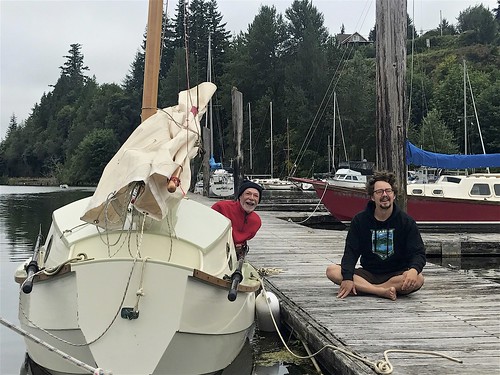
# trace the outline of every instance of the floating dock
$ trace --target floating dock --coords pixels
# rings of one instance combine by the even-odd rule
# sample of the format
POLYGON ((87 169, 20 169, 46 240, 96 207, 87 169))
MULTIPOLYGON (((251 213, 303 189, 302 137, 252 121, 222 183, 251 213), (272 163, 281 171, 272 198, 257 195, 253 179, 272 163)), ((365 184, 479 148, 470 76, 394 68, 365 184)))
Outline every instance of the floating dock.
MULTIPOLYGON (((424 271, 425 283, 421 291, 407 296, 401 296, 395 301, 372 296, 354 296, 343 299, 336 298, 338 287, 326 278, 325 271, 328 264, 341 262, 347 231, 313 229, 297 223, 291 212, 259 211, 263 224, 256 237, 249 242, 250 251, 247 258, 255 267, 276 271, 265 277, 266 289, 276 294, 280 301, 281 319, 314 353, 327 345, 341 348, 373 363, 384 359, 384 352, 388 350, 427 351, 438 352, 463 361, 458 363, 434 355, 397 352, 387 354, 395 375, 447 375, 500 375, 500 284, 470 275, 465 271, 433 265, 430 257, 424 271)), ((453 258, 485 248, 486 254, 496 255, 500 246, 500 234, 456 234, 422 233, 429 254, 453 258)), ((376 374, 369 364, 327 347, 316 356, 316 360, 329 374, 354 375, 376 374)), ((193 198, 209 205, 216 202, 200 196, 193 198)))

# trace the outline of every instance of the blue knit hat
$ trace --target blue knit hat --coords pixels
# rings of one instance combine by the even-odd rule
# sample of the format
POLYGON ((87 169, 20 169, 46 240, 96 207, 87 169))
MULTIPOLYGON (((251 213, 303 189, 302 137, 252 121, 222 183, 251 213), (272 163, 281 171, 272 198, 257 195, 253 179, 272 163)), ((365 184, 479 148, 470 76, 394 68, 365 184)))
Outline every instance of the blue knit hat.
POLYGON ((258 190, 259 194, 259 198, 258 203, 260 203, 262 197, 262 193, 263 189, 262 186, 252 181, 248 180, 243 180, 243 181, 240 186, 238 192, 237 199, 239 199, 246 189, 251 188, 258 190))

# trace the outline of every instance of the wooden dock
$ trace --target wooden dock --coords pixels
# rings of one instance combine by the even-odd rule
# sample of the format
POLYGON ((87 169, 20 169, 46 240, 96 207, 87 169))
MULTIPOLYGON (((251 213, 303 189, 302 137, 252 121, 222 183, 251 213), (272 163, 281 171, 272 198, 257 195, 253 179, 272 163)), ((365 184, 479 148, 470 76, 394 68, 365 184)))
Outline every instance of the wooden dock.
MULTIPOLYGON (((384 359, 384 350, 416 350, 435 351, 464 361, 459 363, 435 356, 409 353, 389 353, 389 359, 394 367, 393 374, 398 375, 429 374, 452 375, 479 375, 500 374, 500 284, 469 275, 465 272, 441 267, 428 262, 423 271, 427 281, 420 291, 411 295, 400 297, 395 301, 369 296, 358 296, 341 299, 336 298, 338 288, 325 277, 326 266, 331 263, 339 263, 343 252, 346 231, 312 229, 285 219, 291 213, 271 211, 258 211, 264 224, 255 238, 250 241, 249 261, 257 268, 277 269, 281 271, 265 277, 266 288, 276 294, 280 301, 282 322, 291 328, 309 347, 312 353, 327 345, 340 347, 372 362, 384 359)), ((500 234, 458 236, 433 234, 422 234, 427 247, 439 248, 450 256, 457 255, 457 248, 472 247, 483 242, 500 244, 500 234), (448 246, 455 250, 448 251, 448 246)), ((340 352, 327 348, 315 358, 329 374, 341 375, 376 374, 369 366, 340 352)), ((194 198, 208 205, 215 202, 201 196, 194 198)))

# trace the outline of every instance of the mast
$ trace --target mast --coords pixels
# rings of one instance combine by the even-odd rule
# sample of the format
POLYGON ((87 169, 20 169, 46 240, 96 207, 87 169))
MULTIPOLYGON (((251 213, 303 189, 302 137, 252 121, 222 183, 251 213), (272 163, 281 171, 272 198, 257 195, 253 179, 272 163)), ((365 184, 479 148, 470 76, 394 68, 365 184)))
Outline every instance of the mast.
POLYGON ((145 63, 142 106, 141 117, 141 122, 143 122, 157 111, 158 83, 159 78, 160 56, 161 36, 163 12, 163 4, 162 0, 149 0, 148 13, 148 21, 146 42, 145 63))
MULTIPOLYGON (((465 58, 464 60, 464 79, 467 78, 467 82, 469 87, 474 113, 479 135, 482 148, 483 154, 486 154, 486 152, 483 138, 478 116, 475 101, 474 95, 470 81, 470 78, 466 69, 465 68, 465 58)), ((486 166, 487 173, 490 173, 490 168, 486 166)), ((465 94, 464 97, 465 99, 465 94)), ((465 104, 464 107, 465 109, 465 104)))
POLYGON ((287 176, 290 176, 290 149, 289 130, 289 120, 287 117, 286 125, 287 131, 286 135, 287 133, 287 176))
POLYGON ((250 170, 253 174, 253 164, 252 145, 252 127, 251 108, 251 104, 249 101, 248 106, 249 126, 249 162, 250 170))
POLYGON ((333 102, 334 106, 333 111, 333 120, 332 139, 332 148, 331 157, 332 167, 331 171, 335 172, 335 143, 336 123, 336 93, 334 90, 334 97, 333 102))
POLYGON ((270 103, 270 165, 271 169, 270 174, 271 174, 271 178, 273 178, 273 125, 272 106, 272 100, 270 103))
MULTIPOLYGON (((210 135, 210 152, 211 156, 214 156, 213 133, 214 133, 213 128, 213 118, 212 103, 212 99, 210 99, 209 103, 208 112, 208 116, 206 116, 205 121, 205 127, 209 127, 207 125, 207 121, 209 121, 210 135)), ((211 53, 211 35, 209 32, 208 45, 208 53, 207 76, 207 80, 208 82, 212 82, 212 66, 211 62, 212 58, 211 53)))
POLYGON ((463 92, 464 112, 464 155, 468 155, 467 134, 467 108, 466 110, 467 105, 466 90, 467 90, 466 85, 466 62, 464 58, 463 63, 463 92))

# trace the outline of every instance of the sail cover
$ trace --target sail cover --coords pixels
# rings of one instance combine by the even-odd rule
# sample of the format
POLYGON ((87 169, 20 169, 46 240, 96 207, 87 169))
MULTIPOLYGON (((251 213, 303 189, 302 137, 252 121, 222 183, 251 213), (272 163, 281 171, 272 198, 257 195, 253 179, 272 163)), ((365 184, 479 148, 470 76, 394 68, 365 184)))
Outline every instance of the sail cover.
POLYGON ((413 164, 412 165, 450 169, 484 168, 489 167, 500 167, 500 154, 460 155, 456 154, 452 155, 436 153, 425 151, 417 147, 410 142, 406 140, 407 154, 407 165, 413 164))
POLYGON ((205 82, 189 90, 180 92, 178 96, 178 105, 162 109, 139 125, 106 166, 93 196, 90 201, 86 211, 81 218, 84 221, 109 229, 123 227, 126 209, 132 200, 136 209, 147 214, 154 219, 161 220, 167 215, 168 209, 180 201, 190 187, 191 179, 190 160, 197 155, 200 136, 200 120, 206 110, 206 106, 216 89, 214 84, 205 82), (169 192, 167 186, 172 176, 178 177, 179 185, 175 192, 169 192))

